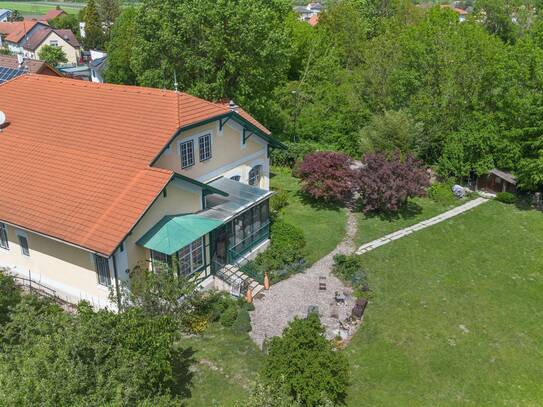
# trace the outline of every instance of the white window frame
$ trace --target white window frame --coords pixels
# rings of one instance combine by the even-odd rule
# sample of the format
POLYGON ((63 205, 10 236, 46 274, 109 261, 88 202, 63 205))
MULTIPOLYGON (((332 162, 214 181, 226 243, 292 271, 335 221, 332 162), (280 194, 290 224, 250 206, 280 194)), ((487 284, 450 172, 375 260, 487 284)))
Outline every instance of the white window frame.
POLYGON ((5 250, 9 250, 9 243, 7 231, 7 225, 1 222, 0 223, 0 248, 5 250))
POLYGON ((199 161, 201 162, 206 161, 212 158, 212 137, 211 132, 210 132, 198 136, 199 161), (208 149, 208 155, 206 156, 202 156, 204 155, 202 154, 206 152, 206 141, 207 139, 208 149))
POLYGON ((94 258, 95 268, 97 276, 97 280, 99 285, 104 287, 108 287, 108 288, 112 286, 111 272, 110 268, 109 259, 105 257, 95 253, 94 258), (98 259, 100 259, 100 261, 104 261, 107 266, 107 276, 101 274, 101 270, 99 266, 98 259), (101 276, 106 278, 107 280, 105 284, 101 280, 101 276))
MULTIPOLYGON (((184 169, 194 166, 195 162, 194 139, 190 139, 181 141, 179 144, 179 152, 181 164, 181 168, 184 169), (191 152, 191 158, 190 163, 187 157, 187 165, 184 165, 183 151, 183 147, 186 145, 190 145, 191 147, 190 154, 191 152)), ((189 151, 188 149, 187 152, 189 151)))
POLYGON ((50 41, 49 45, 55 47, 59 47, 59 43, 58 40, 50 40, 50 41))

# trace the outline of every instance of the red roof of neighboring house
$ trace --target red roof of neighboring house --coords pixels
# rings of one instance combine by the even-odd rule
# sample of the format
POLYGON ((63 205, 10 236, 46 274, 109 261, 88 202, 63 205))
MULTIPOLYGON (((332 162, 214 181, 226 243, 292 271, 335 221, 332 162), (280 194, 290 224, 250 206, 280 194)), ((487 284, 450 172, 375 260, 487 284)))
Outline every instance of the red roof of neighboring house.
POLYGON ((318 14, 314 14, 316 15, 311 16, 308 22, 311 26, 316 26, 318 23, 319 19, 319 15, 318 14))
MULTIPOLYGON (((0 220, 30 230, 109 256, 125 237, 175 174, 170 170, 150 167, 150 163, 169 142, 179 128, 229 113, 229 109, 221 104, 213 103, 182 93, 148 88, 94 83, 40 75, 24 75, 0 85, 0 109, 5 112, 9 123, 0 134, 0 161, 4 169, 0 186, 0 220)), ((258 123, 244 112, 250 122, 258 123)))
POLYGON ((5 40, 15 43, 19 43, 24 37, 26 33, 27 33, 38 24, 43 25, 48 25, 44 22, 32 21, 28 21, 24 21, 16 22, 0 22, 0 33, 6 35, 5 40))
MULTIPOLYGON (((61 74, 45 62, 43 61, 24 58, 24 65, 28 70, 28 72, 35 74, 41 74, 57 76, 62 76, 61 74)), ((12 69, 16 69, 20 68, 17 56, 11 55, 0 55, 0 67, 3 67, 12 69)))
POLYGON ((74 48, 79 48, 80 45, 72 31, 68 29, 54 29, 49 27, 45 27, 42 29, 38 30, 33 33, 23 47, 28 50, 32 51, 38 48, 49 36, 53 32, 63 39, 74 48))
POLYGON ((60 9, 51 9, 53 10, 49 10, 46 14, 41 17, 40 18, 41 21, 46 21, 48 22, 64 14, 67 14, 64 10, 60 9))
POLYGON ((450 5, 442 5, 439 7, 443 8, 447 8, 452 10, 461 15, 467 15, 468 13, 466 10, 454 7, 450 5))

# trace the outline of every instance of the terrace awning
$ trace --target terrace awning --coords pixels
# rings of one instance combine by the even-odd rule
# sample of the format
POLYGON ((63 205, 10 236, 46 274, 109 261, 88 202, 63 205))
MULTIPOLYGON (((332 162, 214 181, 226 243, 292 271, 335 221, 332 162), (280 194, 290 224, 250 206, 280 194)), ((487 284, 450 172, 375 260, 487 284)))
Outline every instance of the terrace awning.
POLYGON ((169 215, 164 217, 141 238, 138 240, 137 244, 149 249, 169 255, 173 254, 194 241, 200 238, 214 229, 222 225, 222 221, 201 216, 197 214, 187 214, 183 215, 169 215))

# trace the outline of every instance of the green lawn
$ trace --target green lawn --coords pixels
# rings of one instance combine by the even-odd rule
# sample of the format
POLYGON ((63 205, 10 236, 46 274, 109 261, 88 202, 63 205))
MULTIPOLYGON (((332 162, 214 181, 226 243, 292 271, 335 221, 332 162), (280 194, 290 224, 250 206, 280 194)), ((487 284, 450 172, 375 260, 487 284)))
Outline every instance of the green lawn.
POLYGON ((79 10, 86 5, 82 3, 58 3, 43 2, 35 1, 37 2, 9 1, 0 1, 0 8, 13 10, 17 10, 25 16, 30 15, 34 16, 38 15, 42 15, 46 13, 50 10, 55 8, 57 4, 65 11, 70 14, 75 14, 79 12, 79 10))
POLYGON ((449 204, 439 203, 435 202, 428 198, 414 198, 409 201, 407 207, 396 217, 384 217, 377 215, 366 215, 363 213, 357 213, 358 225, 358 229, 355 241, 358 246, 371 241, 382 237, 388 234, 428 219, 464 203, 468 201, 468 198, 462 199, 454 200, 449 204))
POLYGON ((342 209, 323 208, 312 205, 304 200, 299 192, 298 180, 291 175, 291 171, 283 168, 273 168, 271 178, 271 187, 274 189, 287 191, 289 195, 289 205, 283 209, 282 215, 287 222, 297 225, 303 230, 306 238, 306 258, 308 262, 313 263, 333 250, 343 238, 345 233, 346 217, 346 212, 342 209))
POLYGON ((217 324, 213 324, 203 335, 182 340, 180 344, 184 348, 188 348, 195 352, 193 356, 195 362, 193 366, 194 374, 192 381, 191 396, 186 403, 187 407, 233 406, 237 400, 242 402, 247 396, 256 374, 260 369, 264 355, 246 334, 234 334, 231 330, 223 328, 217 324))
POLYGON ((351 364, 352 383, 347 401, 349 406, 538 406, 543 405, 543 214, 536 211, 525 211, 493 201, 457 217, 394 242, 364 255, 364 259, 375 298, 367 308, 363 325, 346 350, 351 364))

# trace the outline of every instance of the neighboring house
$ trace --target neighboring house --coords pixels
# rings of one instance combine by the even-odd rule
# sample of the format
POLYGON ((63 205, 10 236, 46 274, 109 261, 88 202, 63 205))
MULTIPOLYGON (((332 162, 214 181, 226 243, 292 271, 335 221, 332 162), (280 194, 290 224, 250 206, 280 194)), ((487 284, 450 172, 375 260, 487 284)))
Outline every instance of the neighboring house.
POLYGON ((46 27, 35 31, 33 33, 23 45, 23 52, 24 56, 29 58, 38 59, 40 50, 46 45, 48 45, 62 48, 66 55, 68 64, 78 64, 80 60, 80 45, 72 31, 68 29, 54 29, 50 27, 46 27))
POLYGON ((49 27, 46 23, 35 21, 21 21, 17 22, 0 22, 0 46, 8 48, 12 53, 19 54, 23 54, 23 44, 37 31, 49 27))
POLYGON ((0 84, 1 84, 20 75, 28 73, 33 74, 37 74, 53 76, 62 76, 59 72, 43 61, 27 59, 22 59, 22 56, 8 56, 0 55, 0 84), (19 62, 19 58, 21 58, 22 63, 19 62))
POLYGON ((296 6, 292 9, 298 14, 300 20, 304 21, 309 22, 312 17, 316 16, 323 11, 323 6, 319 3, 310 3, 305 6, 296 6))
POLYGON ((466 19, 469 13, 465 10, 451 5, 442 5, 440 6, 442 9, 445 8, 450 9, 459 15, 458 16, 460 22, 464 22, 466 19))
POLYGON ((0 22, 7 22, 10 17, 12 13, 12 11, 7 9, 0 9, 0 22))
POLYGON ((102 83, 104 82, 103 73, 107 63, 107 55, 94 59, 89 63, 89 67, 91 72, 91 81, 93 82, 102 83))
POLYGON ((56 18, 61 16, 63 15, 67 15, 67 13, 63 10, 59 8, 50 10, 44 15, 39 18, 40 21, 44 21, 48 22, 48 23, 56 18))
POLYGON ((476 184, 477 190, 480 190, 493 193, 504 192, 517 193, 517 186, 516 188, 517 181, 515 177, 510 173, 496 169, 492 169, 488 174, 478 177, 476 184))
POLYGON ((270 137, 270 132, 235 104, 212 103, 183 93, 147 88, 94 83, 37 75, 23 75, 0 86, 0 108, 6 113, 7 123, 0 134, 0 160, 3 172, 0 188, 0 266, 54 289, 59 296, 71 302, 87 299, 97 307, 114 306, 108 299, 109 291, 118 289, 121 283, 129 281, 129 271, 139 264, 156 271, 175 261, 178 273, 195 278, 201 288, 227 287, 236 283, 225 275, 227 267, 264 249, 269 241, 269 148, 283 146, 270 137))

